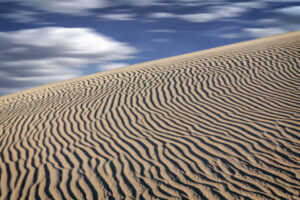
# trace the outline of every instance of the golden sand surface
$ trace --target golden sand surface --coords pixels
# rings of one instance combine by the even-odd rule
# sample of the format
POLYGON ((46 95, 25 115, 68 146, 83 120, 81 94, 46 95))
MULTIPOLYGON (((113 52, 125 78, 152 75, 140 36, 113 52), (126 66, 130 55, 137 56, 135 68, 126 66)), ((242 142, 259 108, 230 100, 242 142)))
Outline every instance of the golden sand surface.
POLYGON ((172 199, 299 199, 300 190, 300 31, 299 31, 183 55, 144 63, 110 71, 43 86, 6 96, 0 97, 0 199, 172 199))

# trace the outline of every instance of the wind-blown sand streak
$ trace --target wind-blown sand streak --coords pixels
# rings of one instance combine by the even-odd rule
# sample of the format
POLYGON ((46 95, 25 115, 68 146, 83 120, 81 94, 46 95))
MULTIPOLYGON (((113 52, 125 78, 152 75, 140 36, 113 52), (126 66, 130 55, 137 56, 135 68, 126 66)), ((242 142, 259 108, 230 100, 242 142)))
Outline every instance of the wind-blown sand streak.
POLYGON ((299 199, 300 193, 300 32, 285 34, 241 43, 145 63, 35 88, 0 98, 0 199, 174 199, 299 199))

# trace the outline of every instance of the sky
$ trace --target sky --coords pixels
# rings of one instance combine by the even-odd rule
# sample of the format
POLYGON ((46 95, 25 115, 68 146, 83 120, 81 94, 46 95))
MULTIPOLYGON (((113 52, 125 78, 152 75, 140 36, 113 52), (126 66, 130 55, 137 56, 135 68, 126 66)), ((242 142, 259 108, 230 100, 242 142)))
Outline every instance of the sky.
POLYGON ((0 96, 9 94, 37 86, 129 65, 192 52, 272 35, 293 31, 300 29, 300 0, 246 0, 240 1, 216 0, 100 0, 0 0, 0 96))

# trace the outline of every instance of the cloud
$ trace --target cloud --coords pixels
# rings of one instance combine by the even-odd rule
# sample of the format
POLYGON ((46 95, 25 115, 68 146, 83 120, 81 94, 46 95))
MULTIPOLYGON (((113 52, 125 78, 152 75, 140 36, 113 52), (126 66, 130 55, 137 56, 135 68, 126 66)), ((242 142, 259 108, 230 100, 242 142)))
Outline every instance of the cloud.
POLYGON ((6 13, 1 15, 1 16, 6 18, 11 19, 16 22, 19 23, 28 23, 37 22, 41 21, 35 16, 39 14, 38 13, 31 11, 18 11, 14 13, 6 13))
POLYGON ((224 33, 216 35, 221 38, 225 38, 229 39, 238 38, 242 37, 242 34, 238 33, 224 33))
POLYGON ((60 13, 71 14, 86 14, 89 9, 99 8, 103 8, 109 6, 109 2, 105 0, 63 0, 65 1, 57 0, 11 0, 20 3, 21 5, 28 6, 33 8, 50 12, 60 13))
POLYGON ((98 67, 99 70, 101 71, 110 70, 123 67, 130 65, 126 63, 107 63, 105 64, 100 64, 98 67))
MULTIPOLYGON (((201 7, 210 7, 217 6, 225 8, 224 12, 229 11, 225 14, 230 14, 230 8, 239 8, 248 9, 259 8, 266 4, 270 4, 274 2, 279 3, 286 3, 299 2, 299 0, 268 0, 239 2, 235 3, 234 1, 224 0, 204 1, 206 0, 176 0, 172 1, 158 0, 62 0, 1 0, 7 2, 16 2, 24 6, 53 13, 59 13, 75 15, 81 15, 90 14, 90 10, 96 9, 117 7, 128 6, 139 7, 154 6, 177 7, 175 6, 188 7, 201 7)), ((204 17, 207 17, 209 13, 218 14, 223 10, 218 8, 216 12, 212 11, 208 11, 204 17)), ((193 19, 192 20, 198 22, 198 21, 203 22, 198 18, 203 16, 199 15, 193 17, 197 17, 197 20, 193 19)), ((190 20, 192 16, 185 17, 190 20)))
POLYGON ((287 7, 275 10, 275 12, 278 11, 276 12, 284 14, 288 15, 291 15, 298 16, 299 18, 300 14, 300 6, 289 6, 291 7, 287 7))
POLYGON ((129 59, 138 51, 127 44, 116 41, 109 37, 100 34, 91 29, 85 28, 71 28, 47 27, 42 28, 23 30, 11 32, 0 32, 0 63, 0 77, 1 95, 7 94, 11 91, 21 90, 39 85, 75 77, 81 75, 81 69, 90 64, 97 63, 105 63, 117 60, 129 59))
POLYGON ((237 3, 233 3, 210 6, 206 12, 190 14, 176 14, 172 13, 160 12, 151 13, 148 17, 155 18, 175 18, 186 21, 190 22, 199 23, 209 22, 218 20, 222 20, 226 18, 231 18, 238 17, 252 9, 258 9, 262 8, 266 5, 265 4, 260 2, 241 2, 237 3))
POLYGON ((139 6, 143 6, 160 5, 160 1, 158 0, 120 0, 116 1, 106 0, 9 0, 12 1, 17 2, 22 5, 37 9, 55 13, 59 13, 77 15, 83 15, 88 14, 90 10, 100 8, 114 7, 124 5, 139 6))
POLYGON ((263 25, 278 24, 280 21, 281 23, 281 20, 273 18, 266 18, 264 19, 260 19, 255 21, 256 24, 263 25))
POLYGON ((110 20, 125 21, 130 21, 135 19, 135 14, 125 13, 118 13, 114 14, 107 14, 99 16, 100 18, 110 20))
POLYGON ((198 13, 196 14, 187 14, 179 16, 179 20, 180 19, 190 22, 197 22, 195 23, 199 22, 201 23, 202 22, 207 22, 220 19, 220 17, 213 13, 198 13))
MULTIPOLYGON (((258 20, 254 22, 258 25, 265 25, 265 27, 245 28, 242 29, 238 28, 234 30, 231 30, 231 32, 226 32, 226 30, 221 30, 216 33, 215 36, 222 38, 232 39, 233 38, 243 38, 241 37, 247 38, 251 37, 253 38, 257 38, 270 36, 289 32, 298 30, 300 29, 300 25, 289 24, 279 20, 274 21, 270 19, 264 19, 262 20, 258 20)), ((212 33, 210 34, 215 34, 213 33, 212 33)))
POLYGON ((152 18, 166 19, 167 18, 175 18, 186 21, 191 22, 200 23, 212 21, 220 19, 220 16, 215 14, 216 13, 204 13, 186 14, 182 14, 164 13, 153 13, 149 15, 152 18))
POLYGON ((177 31, 176 30, 168 29, 156 29, 152 30, 148 30, 147 32, 156 33, 176 33, 177 31))
POLYGON ((155 12, 153 13, 152 13, 148 16, 151 18, 178 18, 179 15, 174 14, 170 13, 162 12, 155 12))
POLYGON ((264 37, 273 35, 280 34, 287 32, 289 32, 289 30, 279 27, 270 27, 266 28, 246 28, 242 30, 248 35, 252 37, 264 37))

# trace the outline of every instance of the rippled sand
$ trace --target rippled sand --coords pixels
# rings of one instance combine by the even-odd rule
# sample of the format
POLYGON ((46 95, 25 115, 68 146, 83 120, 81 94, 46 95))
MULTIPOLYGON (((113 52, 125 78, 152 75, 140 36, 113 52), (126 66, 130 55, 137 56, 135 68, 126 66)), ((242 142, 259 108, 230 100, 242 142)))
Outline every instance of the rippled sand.
POLYGON ((187 199, 299 199, 300 179, 300 31, 287 34, 270 37, 165 59, 145 63, 40 87, 0 98, 0 199, 187 199))

